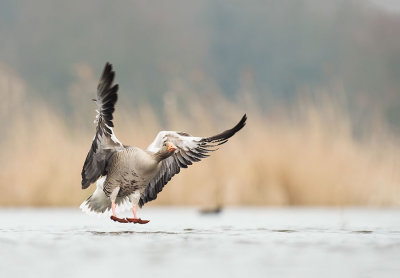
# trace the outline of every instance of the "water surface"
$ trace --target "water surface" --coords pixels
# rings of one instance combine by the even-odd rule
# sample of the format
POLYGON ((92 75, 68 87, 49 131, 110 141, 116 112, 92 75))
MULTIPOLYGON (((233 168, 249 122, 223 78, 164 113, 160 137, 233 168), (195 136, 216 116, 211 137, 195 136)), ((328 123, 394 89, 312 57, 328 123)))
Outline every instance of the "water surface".
POLYGON ((0 277, 136 277, 361 277, 400 277, 400 209, 315 209, 228 208, 215 215, 203 215, 195 208, 156 208, 150 207, 139 211, 141 218, 152 220, 148 225, 114 223, 107 218, 86 215, 75 209, 0 209, 0 277))

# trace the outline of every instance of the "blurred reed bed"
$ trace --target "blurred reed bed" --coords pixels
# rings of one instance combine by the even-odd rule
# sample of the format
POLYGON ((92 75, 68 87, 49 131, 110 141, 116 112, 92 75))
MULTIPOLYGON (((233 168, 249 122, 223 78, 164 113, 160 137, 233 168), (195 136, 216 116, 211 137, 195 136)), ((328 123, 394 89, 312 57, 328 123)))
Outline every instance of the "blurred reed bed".
MULTIPOLYGON (((116 136, 124 143, 145 148, 161 129, 185 131, 197 136, 208 136, 233 126, 246 111, 248 118, 248 125, 210 157, 185 169, 172 179, 152 205, 302 205, 340 206, 353 205, 399 205, 400 190, 399 183, 400 148, 397 137, 389 134, 383 124, 372 124, 367 134, 357 139, 354 126, 343 102, 325 97, 317 99, 303 98, 291 105, 279 105, 264 112, 252 94, 244 93, 235 99, 228 99, 212 90, 198 92, 177 81, 165 95, 163 113, 146 103, 131 106, 124 102, 124 95, 129 93, 121 90, 114 121, 116 136)), ((71 85, 70 94, 74 109, 65 114, 43 100, 29 98, 23 82, 8 72, 1 72, 5 77, 0 82, 2 108, 1 121, 3 129, 0 145, 1 156, 0 167, 0 206, 77 206, 94 190, 94 186, 82 192, 80 184, 80 172, 96 128, 93 124, 95 104, 89 100, 93 97, 97 79, 88 71, 83 71, 82 82, 71 85)))

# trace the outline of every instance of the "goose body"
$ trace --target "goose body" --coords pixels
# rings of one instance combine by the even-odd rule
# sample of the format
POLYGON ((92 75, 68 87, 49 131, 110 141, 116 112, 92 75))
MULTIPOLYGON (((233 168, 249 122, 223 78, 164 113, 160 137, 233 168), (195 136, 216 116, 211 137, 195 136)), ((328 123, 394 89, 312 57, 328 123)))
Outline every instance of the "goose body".
POLYGON ((160 169, 160 163, 152 155, 136 147, 129 147, 124 150, 115 153, 111 159, 111 164, 104 185, 104 192, 109 198, 113 191, 119 188, 117 197, 125 197, 137 192, 142 193, 147 185, 160 169))
POLYGON ((130 222, 145 224, 149 220, 142 220, 136 216, 136 206, 142 207, 146 203, 157 198, 157 195, 175 174, 179 173, 181 168, 186 168, 190 165, 208 156, 210 152, 215 151, 217 146, 223 144, 245 125, 247 118, 245 114, 237 125, 230 129, 211 137, 194 137, 185 132, 165 131, 159 132, 153 142, 145 150, 132 146, 126 146, 119 142, 113 131, 113 114, 117 97, 118 85, 113 85, 114 75, 111 64, 107 63, 99 82, 96 101, 98 108, 95 121, 96 127, 96 133, 82 169, 82 188, 86 189, 94 182, 97 186, 95 192, 81 205, 81 209, 86 212, 101 213, 111 209, 113 213, 111 220, 125 223, 130 222), (131 207, 135 218, 120 219, 116 215, 116 210, 131 207))

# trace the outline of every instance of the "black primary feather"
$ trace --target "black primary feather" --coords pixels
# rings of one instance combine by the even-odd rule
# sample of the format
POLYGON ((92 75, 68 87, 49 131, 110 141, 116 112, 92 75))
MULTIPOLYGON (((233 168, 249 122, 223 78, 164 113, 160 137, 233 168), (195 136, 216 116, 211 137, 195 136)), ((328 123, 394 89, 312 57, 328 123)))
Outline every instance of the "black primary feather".
MULTIPOLYGON (((233 128, 211 137, 203 138, 199 141, 197 147, 189 149, 179 149, 170 157, 162 161, 161 169, 158 175, 148 184, 139 201, 139 205, 141 208, 144 204, 157 198, 157 194, 162 191, 163 187, 168 183, 175 174, 179 173, 181 168, 186 168, 194 162, 198 162, 203 158, 208 157, 210 152, 215 151, 215 147, 225 143, 236 133, 245 126, 247 118, 246 113, 233 128)), ((191 136, 185 132, 180 132, 176 134, 187 137, 191 136)), ((179 148, 179 144, 175 144, 178 148, 179 148)))
POLYGON ((118 84, 113 85, 115 74, 110 63, 107 62, 99 81, 97 88, 97 94, 96 103, 98 107, 96 134, 86 158, 82 171, 82 188, 86 189, 100 177, 107 174, 110 159, 116 150, 123 147, 121 143, 117 140, 115 142, 112 138, 113 133, 112 129, 113 125, 113 114, 118 97, 117 93, 118 89, 118 84))
POLYGON ((210 143, 220 142, 220 144, 219 145, 224 143, 236 133, 244 127, 246 123, 247 117, 247 116, 245 113, 239 122, 239 123, 232 128, 214 136, 206 138, 204 138, 200 141, 210 143))

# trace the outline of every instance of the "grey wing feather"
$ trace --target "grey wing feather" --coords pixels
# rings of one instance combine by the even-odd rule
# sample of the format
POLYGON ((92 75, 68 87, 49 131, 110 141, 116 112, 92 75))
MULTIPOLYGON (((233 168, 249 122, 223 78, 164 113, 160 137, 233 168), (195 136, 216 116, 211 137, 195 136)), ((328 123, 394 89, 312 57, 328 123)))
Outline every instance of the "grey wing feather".
POLYGON ((98 85, 96 102, 98 107, 97 114, 95 122, 96 126, 96 133, 89 151, 85 160, 81 175, 82 175, 82 188, 84 189, 88 187, 100 177, 107 174, 110 159, 114 153, 116 151, 123 148, 123 146, 115 136, 112 127, 114 126, 112 121, 113 117, 113 114, 118 97, 117 93, 119 84, 113 85, 113 82, 115 74, 110 63, 106 63, 105 67, 98 85))
POLYGON ((147 186, 139 201, 139 205, 141 208, 144 204, 157 198, 157 194, 162 191, 163 187, 170 181, 173 176, 179 173, 181 168, 186 168, 194 162, 198 162, 203 158, 208 157, 210 152, 215 151, 217 146, 225 143, 237 132, 245 126, 247 118, 246 113, 235 127, 211 137, 193 137, 186 133, 166 132, 160 132, 152 144, 147 148, 150 150, 155 151, 155 147, 161 147, 162 143, 168 140, 174 144, 177 148, 174 154, 168 158, 162 161, 161 168, 159 172, 147 186))

